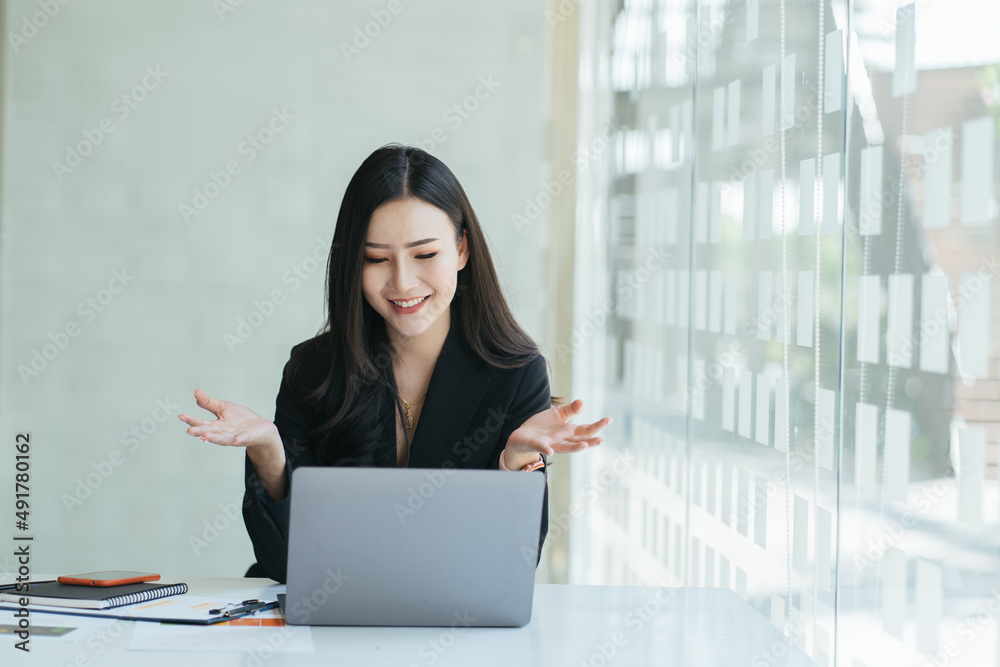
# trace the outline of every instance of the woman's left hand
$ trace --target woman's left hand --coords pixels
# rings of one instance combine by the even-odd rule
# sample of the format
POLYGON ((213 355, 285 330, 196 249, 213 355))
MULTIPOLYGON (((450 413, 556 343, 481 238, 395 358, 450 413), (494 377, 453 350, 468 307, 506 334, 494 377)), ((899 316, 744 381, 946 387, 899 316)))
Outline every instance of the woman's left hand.
POLYGON ((567 404, 551 408, 532 416, 511 434, 506 445, 507 453, 504 458, 513 461, 518 457, 538 452, 548 456, 557 453, 563 454, 577 452, 603 443, 604 439, 595 435, 611 422, 612 418, 606 417, 590 424, 571 424, 567 422, 583 410, 583 402, 580 398, 567 404))

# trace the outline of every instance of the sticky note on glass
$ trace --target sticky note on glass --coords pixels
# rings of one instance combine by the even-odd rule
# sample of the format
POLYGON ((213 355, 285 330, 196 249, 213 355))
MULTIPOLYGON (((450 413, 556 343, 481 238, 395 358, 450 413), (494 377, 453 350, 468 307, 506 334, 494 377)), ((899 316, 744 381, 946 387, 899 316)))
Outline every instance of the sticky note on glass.
POLYGON ((902 503, 907 502, 907 489, 909 480, 911 435, 911 415, 907 412, 890 408, 886 410, 884 466, 885 487, 884 491, 887 499, 902 503))
POLYGON ((723 460, 721 474, 722 478, 721 485, 721 499, 720 518, 723 524, 728 527, 732 528, 733 468, 730 462, 723 460))
POLYGON ((730 432, 734 431, 735 425, 735 408, 736 386, 736 368, 729 366, 724 368, 723 383, 722 422, 722 429, 730 432))
POLYGON ((832 587, 833 525, 831 512, 817 506, 816 517, 817 521, 816 530, 816 574, 818 586, 823 590, 830 591, 832 587))
POLYGON ((721 333, 722 309, 723 273, 719 270, 714 270, 709 272, 709 284, 708 327, 709 331, 715 333, 721 333))
POLYGON ((714 457, 710 457, 705 461, 706 477, 706 511, 713 516, 717 516, 716 512, 717 504, 717 487, 718 469, 714 457))
POLYGON ((756 441, 765 446, 769 444, 769 432, 771 408, 771 376, 761 373, 757 377, 756 441))
POLYGON ((743 510, 743 508, 752 502, 749 493, 749 472, 741 467, 738 471, 737 488, 737 531, 746 538, 748 535, 748 524, 749 512, 743 510))
POLYGON ((735 146, 739 143, 740 133, 740 80, 735 80, 729 84, 728 91, 727 122, 726 145, 730 147, 735 146))
POLYGON ((917 75, 915 65, 915 2, 910 4, 897 8, 896 17, 895 50, 896 63, 893 70, 892 87, 893 98, 915 93, 917 84, 917 75))
POLYGON ((756 174, 752 172, 745 176, 742 183, 743 199, 743 241, 754 241, 755 235, 757 207, 756 198, 756 174))
POLYGON ((982 428, 958 428, 959 454, 959 464, 957 472, 959 491, 959 521, 977 526, 982 526, 982 505, 985 464, 986 434, 982 428))
POLYGON ((809 235, 814 233, 815 224, 816 158, 808 158, 800 162, 799 183, 800 190, 799 205, 799 224, 798 228, 799 234, 809 235))
POLYGON ((916 560, 916 579, 915 606, 917 614, 917 644, 919 649, 928 654, 933 654, 938 650, 941 627, 943 600, 943 569, 941 565, 921 558, 916 560))
POLYGON ((739 393, 739 436, 746 438, 751 438, 751 434, 753 382, 753 373, 749 370, 741 370, 739 393))
POLYGON ((814 301, 814 290, 813 271, 799 271, 798 276, 798 299, 796 344, 805 347, 812 347, 813 341, 814 301))
POLYGON ((881 234, 883 209, 882 199, 883 169, 883 145, 876 145, 861 150, 860 173, 859 230, 860 236, 871 236, 881 234))
POLYGON ((711 199, 709 209, 709 239, 710 243, 717 244, 721 243, 722 239, 721 220, 722 194, 722 182, 715 181, 711 183, 711 199))
POLYGON ((912 327, 913 321, 913 276, 908 274, 901 274, 888 276, 887 358, 888 365, 902 368, 910 368, 912 364, 912 354, 914 343, 912 327))
POLYGON ((991 288, 991 279, 988 275, 984 278, 980 273, 967 273, 961 275, 959 283, 959 293, 964 300, 959 313, 959 368, 963 377, 981 379, 988 376, 989 355, 991 288))
POLYGON ((877 406, 860 402, 856 404, 855 421, 855 467, 854 482, 856 486, 865 491, 874 492, 878 490, 878 483, 876 475, 877 464, 878 414, 877 406))
POLYGON ((827 470, 834 470, 835 456, 835 446, 834 437, 836 424, 835 422, 836 394, 833 390, 817 388, 818 413, 817 430, 814 436, 817 450, 817 460, 820 466, 827 470))
POLYGON ((755 477, 755 489, 754 498, 755 502, 753 506, 754 516, 754 542, 763 549, 767 549, 767 539, 766 541, 768 507, 767 480, 762 477, 755 477))
POLYGON ((822 209, 823 213, 822 234, 838 234, 840 227, 840 206, 841 198, 840 194, 841 170, 842 161, 840 152, 823 156, 823 194, 822 209))
POLYGON ((783 452, 788 450, 787 438, 790 428, 787 417, 788 413, 786 402, 787 398, 786 393, 785 381, 782 375, 776 378, 774 420, 774 446, 776 450, 783 452))
POLYGON ((924 134, 924 216, 923 223, 925 228, 943 228, 949 225, 951 214, 951 199, 953 160, 953 133, 951 127, 946 127, 924 134))
POLYGON ((772 307, 776 326, 776 341, 782 343, 789 343, 790 323, 792 304, 792 293, 793 289, 791 272, 784 271, 777 271, 774 277, 774 288, 775 296, 772 307))
POLYGON ((738 276, 736 271, 726 271, 725 276, 724 299, 725 304, 724 309, 724 334, 735 335, 737 323, 738 284, 738 276))
POLYGON ((747 0, 746 5, 746 42, 757 40, 759 32, 758 28, 759 16, 759 0, 747 0))
POLYGON ((899 638, 903 637, 907 592, 907 565, 905 553, 893 547, 888 547, 885 552, 881 568, 884 579, 882 598, 882 617, 883 627, 886 632, 899 638))
POLYGON ((764 240, 771 239, 773 224, 774 172, 771 168, 760 171, 758 204, 759 210, 759 239, 764 240))
POLYGON ((795 111, 796 69, 795 54, 791 53, 782 62, 782 66, 781 77, 783 81, 782 85, 783 95, 781 99, 780 122, 781 130, 790 129, 795 125, 795 111))
POLYGON ((844 30, 836 30, 826 35, 825 42, 825 71, 824 114, 840 110, 842 107, 843 81, 845 73, 844 44, 844 30))
POLYGON ((666 294, 664 319, 667 326, 676 326, 677 298, 677 276, 675 270, 668 270, 665 275, 665 290, 666 294))
POLYGON ((995 121, 990 115, 964 123, 962 129, 962 143, 961 176, 962 180, 961 199, 961 222, 966 225, 985 225, 997 216, 997 206, 994 200, 994 191, 995 121))
POLYGON ((802 574, 807 574, 808 570, 808 501, 794 493, 793 508, 792 545, 792 561, 794 569, 802 574))
POLYGON ((774 316, 771 309, 772 289, 772 271, 760 271, 758 281, 758 326, 757 337, 761 340, 771 340, 772 323, 774 316))
POLYGON ((858 321, 857 344, 857 358, 859 362, 879 364, 880 348, 880 322, 881 290, 880 275, 861 275, 858 280, 858 321))
POLYGON ((777 85, 777 66, 773 64, 763 67, 762 74, 762 105, 761 126, 762 136, 766 137, 775 133, 775 121, 777 85))
POLYGON ((949 363, 950 337, 948 327, 948 277, 942 274, 924 274, 921 278, 921 313, 919 339, 920 355, 920 371, 944 374, 949 371, 949 363))
POLYGON ((705 331, 707 322, 707 272, 704 270, 696 270, 695 275, 694 329, 700 331, 705 331))
POLYGON ((725 147, 725 123, 727 110, 725 103, 726 88, 722 86, 713 89, 712 131, 712 150, 719 150, 725 147))

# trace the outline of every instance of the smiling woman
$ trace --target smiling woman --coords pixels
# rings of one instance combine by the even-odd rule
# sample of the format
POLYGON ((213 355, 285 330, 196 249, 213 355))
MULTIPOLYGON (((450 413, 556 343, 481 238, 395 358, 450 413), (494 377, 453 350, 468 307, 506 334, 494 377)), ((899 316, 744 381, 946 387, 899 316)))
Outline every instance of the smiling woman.
POLYGON ((463 234, 453 243, 453 224, 443 211, 414 197, 382 203, 373 213, 368 232, 368 239, 418 238, 397 248, 394 243, 366 241, 365 263, 362 273, 362 285, 366 300, 385 320, 390 340, 397 350, 409 347, 418 335, 433 329, 429 338, 443 339, 449 327, 450 304, 455 296, 458 272, 463 270, 468 260, 468 244, 463 234))
MULTIPOLYGON (((457 178, 442 162, 418 148, 390 145, 372 152, 353 176, 343 198, 330 251, 327 282, 328 318, 321 334, 294 347, 283 374, 273 422, 240 405, 194 391, 198 405, 217 416, 213 421, 180 414, 190 434, 213 444, 246 447, 246 493, 243 516, 259 562, 267 576, 285 581, 291 473, 295 467, 321 465, 544 470, 547 454, 577 452, 604 441, 596 434, 611 421, 607 418, 581 426, 567 423, 583 409, 582 400, 552 408, 545 358, 514 319, 502 293, 480 224, 457 178)), ((539 543, 539 556, 548 525, 546 494, 539 543)))

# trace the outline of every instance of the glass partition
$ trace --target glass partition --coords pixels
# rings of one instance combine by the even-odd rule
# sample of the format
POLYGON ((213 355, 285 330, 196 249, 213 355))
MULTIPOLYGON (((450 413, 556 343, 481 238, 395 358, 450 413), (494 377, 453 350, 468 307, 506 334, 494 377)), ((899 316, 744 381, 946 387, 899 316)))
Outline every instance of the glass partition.
POLYGON ((1000 101, 1000 5, 965 1, 902 3, 859 1, 852 6, 852 38, 848 79, 854 103, 848 135, 844 308, 843 452, 841 500, 839 651, 842 664, 997 665, 1000 562, 998 551, 997 439, 1000 434, 1000 396, 997 371, 998 296, 991 284, 998 268, 996 138, 1000 101))
POLYGON ((580 171, 578 258, 575 388, 615 416, 606 450, 575 470, 580 505, 570 579, 578 582, 660 584, 729 588, 782 631, 787 640, 760 664, 775 664, 794 644, 817 665, 986 665, 1000 660, 997 447, 1000 430, 996 292, 990 285, 998 264, 996 156, 1000 90, 1000 9, 973 2, 918 2, 605 0, 580 11, 581 147, 608 133, 607 147, 580 171))

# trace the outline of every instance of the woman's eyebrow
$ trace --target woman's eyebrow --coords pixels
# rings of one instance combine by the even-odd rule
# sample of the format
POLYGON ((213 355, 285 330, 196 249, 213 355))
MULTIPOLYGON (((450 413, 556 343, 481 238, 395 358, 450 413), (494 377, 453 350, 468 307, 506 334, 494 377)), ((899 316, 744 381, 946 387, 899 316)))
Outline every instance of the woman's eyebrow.
MULTIPOLYGON (((437 238, 427 238, 424 239, 408 243, 404 245, 405 248, 409 248, 414 247, 428 243, 438 240, 437 238)), ((388 248, 391 247, 387 244, 379 244, 377 243, 365 242, 366 247, 377 248, 388 248)))

